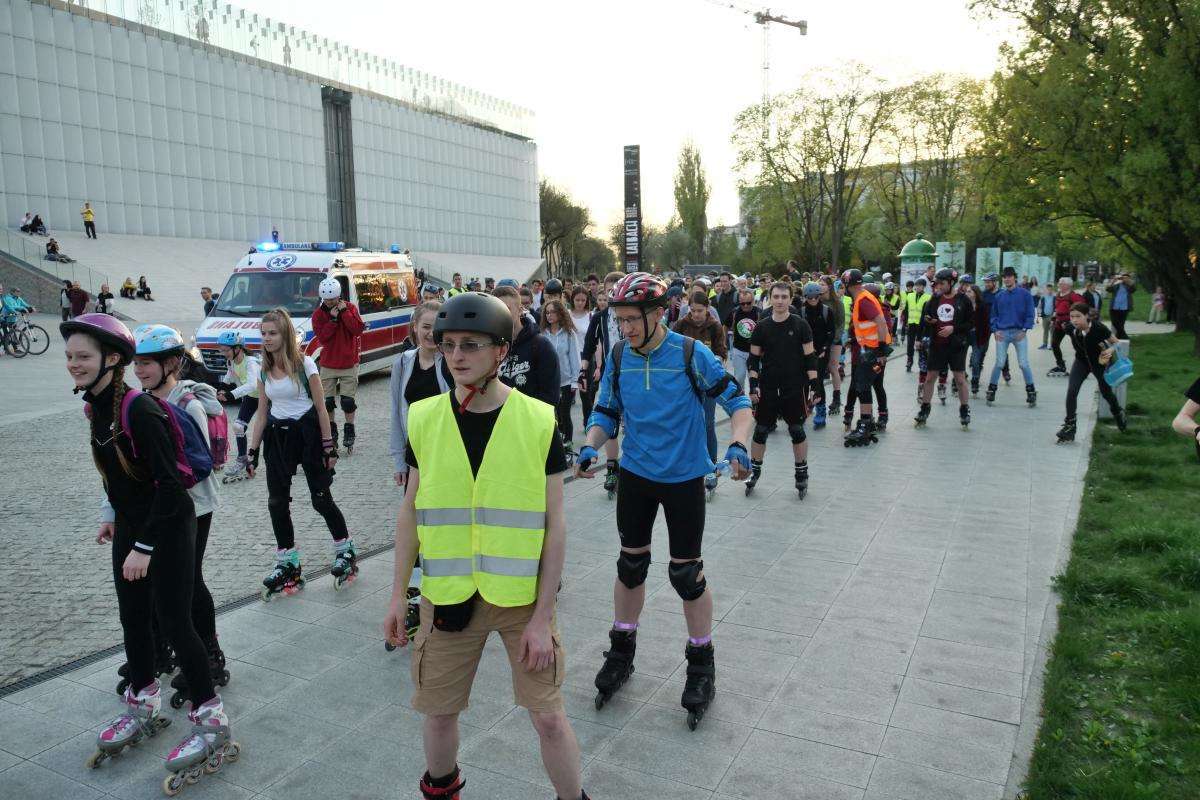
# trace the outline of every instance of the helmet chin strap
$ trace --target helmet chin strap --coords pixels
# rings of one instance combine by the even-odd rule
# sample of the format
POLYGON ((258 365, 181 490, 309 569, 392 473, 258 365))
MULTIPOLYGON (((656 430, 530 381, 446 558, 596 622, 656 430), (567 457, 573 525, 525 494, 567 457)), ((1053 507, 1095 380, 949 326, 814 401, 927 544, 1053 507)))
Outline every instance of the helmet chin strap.
POLYGON ((108 373, 115 369, 117 365, 107 365, 105 362, 108 352, 102 347, 100 351, 102 365, 95 379, 84 387, 75 387, 72 394, 86 393, 91 393, 93 389, 104 377, 108 373))
POLYGON ((490 384, 496 377, 502 360, 497 358, 492 370, 480 383, 474 384, 465 384, 465 388, 469 390, 465 398, 459 407, 458 414, 467 413, 470 402, 478 395, 485 394, 490 384))

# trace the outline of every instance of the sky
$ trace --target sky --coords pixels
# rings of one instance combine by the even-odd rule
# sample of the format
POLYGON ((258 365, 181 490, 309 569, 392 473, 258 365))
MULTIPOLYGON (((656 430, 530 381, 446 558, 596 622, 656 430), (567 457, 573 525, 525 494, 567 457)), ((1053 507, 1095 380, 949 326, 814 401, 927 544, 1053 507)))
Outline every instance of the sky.
MULTIPOLYGON (((239 0, 238 5, 533 109, 540 175, 561 187, 590 210, 598 235, 621 218, 623 205, 622 146, 641 145, 643 218, 649 224, 664 225, 674 212, 672 183, 680 147, 690 138, 699 149, 712 187, 709 225, 737 223, 738 213, 731 130, 737 113, 762 98, 762 33, 748 15, 722 6, 718 0, 370 0, 239 0)), ((847 0, 813 3, 779 0, 772 13, 809 22, 807 37, 791 27, 773 26, 770 35, 770 88, 773 93, 800 86, 806 73, 848 61, 864 64, 886 81, 898 83, 939 70, 986 78, 997 68, 999 45, 1012 35, 1010 26, 972 17, 964 0, 847 0)))

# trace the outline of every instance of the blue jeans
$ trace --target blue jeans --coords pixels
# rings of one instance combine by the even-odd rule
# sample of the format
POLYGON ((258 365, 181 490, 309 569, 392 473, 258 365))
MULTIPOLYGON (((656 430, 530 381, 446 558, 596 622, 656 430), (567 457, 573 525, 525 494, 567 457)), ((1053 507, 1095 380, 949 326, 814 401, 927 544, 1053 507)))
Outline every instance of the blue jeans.
POLYGON ((710 458, 715 464, 717 460, 717 439, 715 429, 715 416, 716 400, 705 395, 703 402, 707 439, 707 447, 710 458))
POLYGON ((1008 347, 1011 343, 1015 348, 1020 368, 1023 374, 1026 386, 1034 385, 1034 380, 1028 357, 1028 337, 1022 329, 1009 329, 1000 331, 1002 338, 997 347, 995 361, 989 383, 993 385, 998 384, 1003 368, 1007 365, 1008 347), (1018 341, 1017 336, 1022 336, 1018 341))

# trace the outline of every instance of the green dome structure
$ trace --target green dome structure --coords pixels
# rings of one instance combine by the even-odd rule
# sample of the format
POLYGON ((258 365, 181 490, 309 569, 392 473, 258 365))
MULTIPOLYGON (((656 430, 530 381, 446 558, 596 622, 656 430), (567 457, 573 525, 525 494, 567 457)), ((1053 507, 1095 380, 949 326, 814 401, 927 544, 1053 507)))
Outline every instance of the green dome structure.
POLYGON ((933 243, 925 239, 921 233, 917 233, 915 238, 906 243, 900 251, 899 256, 902 266, 922 266, 935 263, 937 252, 933 243))

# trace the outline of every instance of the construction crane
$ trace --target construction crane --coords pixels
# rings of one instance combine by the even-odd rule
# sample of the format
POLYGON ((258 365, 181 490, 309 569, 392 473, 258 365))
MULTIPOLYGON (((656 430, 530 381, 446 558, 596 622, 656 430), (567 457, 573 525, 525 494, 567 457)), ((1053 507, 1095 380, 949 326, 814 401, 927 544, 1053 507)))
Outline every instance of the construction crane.
POLYGON ((711 4, 750 16, 756 24, 760 26, 762 33, 762 100, 765 107, 770 98, 769 87, 770 58, 769 43, 769 31, 772 24, 788 26, 799 30, 801 35, 807 35, 808 24, 806 20, 794 20, 775 14, 769 8, 754 8, 732 0, 705 0, 711 4))

